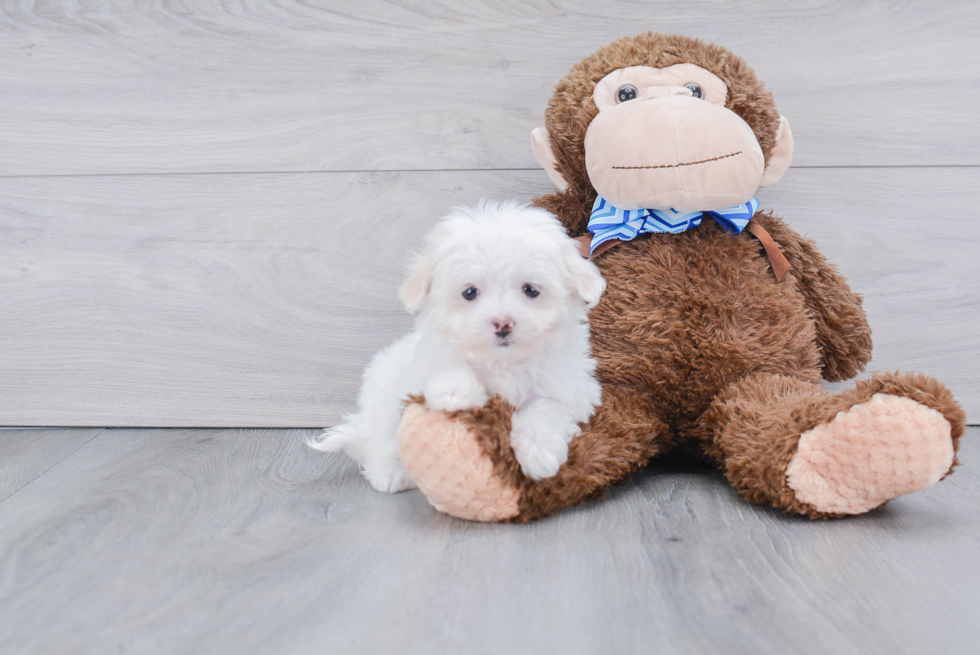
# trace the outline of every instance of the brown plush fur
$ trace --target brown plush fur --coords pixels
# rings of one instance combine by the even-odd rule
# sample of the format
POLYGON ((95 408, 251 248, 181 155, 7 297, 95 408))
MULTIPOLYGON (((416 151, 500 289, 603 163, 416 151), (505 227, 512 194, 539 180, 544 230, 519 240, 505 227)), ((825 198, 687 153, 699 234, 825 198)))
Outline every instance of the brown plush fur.
POLYGON ((910 398, 943 414, 950 423, 954 453, 965 428, 965 415, 948 390, 937 381, 921 375, 877 374, 870 379, 859 381, 855 389, 833 395, 818 386, 789 376, 760 373, 746 378, 719 395, 701 419, 699 429, 705 452, 715 460, 738 492, 752 502, 770 504, 775 507, 814 518, 826 518, 840 515, 821 512, 798 500, 788 485, 785 472, 797 450, 800 435, 879 393, 910 398))
MULTIPOLYGON (((908 397, 941 412, 950 421, 955 447, 963 430, 963 412, 943 385, 922 376, 881 375, 859 383, 855 390, 833 395, 820 389, 819 379, 846 380, 861 371, 871 358, 871 335, 859 297, 810 243, 770 213, 757 213, 754 219, 769 232, 793 267, 781 283, 776 280, 759 242, 747 234, 732 236, 711 220, 678 235, 647 234, 604 253, 595 260, 609 286, 600 303, 591 312, 592 345, 604 401, 582 433, 571 442, 568 461, 554 478, 537 482, 524 478, 509 446, 509 409, 498 401, 480 410, 459 413, 505 480, 521 491, 519 522, 537 518, 596 495, 644 465, 654 454, 697 448, 718 464, 739 493, 749 500, 815 518, 829 516, 796 499, 785 475, 802 433, 879 392, 908 397)), ((649 34, 617 41, 583 60, 558 84, 545 118, 559 170, 569 185, 568 190, 538 198, 534 203, 557 214, 572 237, 584 234, 595 195, 586 173, 583 142, 586 129, 597 111, 590 96, 597 81, 616 68, 644 63, 659 67, 691 61, 717 75, 729 85, 728 106, 751 125, 767 157, 774 146, 779 117, 770 95, 743 61, 720 47, 684 37, 649 34)))
POLYGON ((658 437, 666 433, 664 426, 653 416, 636 409, 637 399, 630 389, 608 387, 603 390, 603 405, 610 409, 591 422, 592 429, 572 441, 567 462, 554 477, 538 482, 524 477, 510 447, 509 434, 509 406, 495 398, 484 408, 456 413, 457 417, 466 422, 501 476, 521 492, 520 515, 513 520, 523 522, 549 514, 601 492, 640 468, 659 451, 658 437))

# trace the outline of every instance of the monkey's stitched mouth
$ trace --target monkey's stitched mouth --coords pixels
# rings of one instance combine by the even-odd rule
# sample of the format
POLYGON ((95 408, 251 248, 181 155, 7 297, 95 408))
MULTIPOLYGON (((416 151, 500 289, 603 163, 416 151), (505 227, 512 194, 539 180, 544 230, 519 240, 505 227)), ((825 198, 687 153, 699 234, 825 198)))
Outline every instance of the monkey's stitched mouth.
POLYGON ((643 166, 613 166, 612 169, 617 170, 655 169, 663 169, 696 165, 716 161, 743 154, 743 151, 738 151, 733 153, 704 160, 693 162, 683 163, 671 165, 643 166))

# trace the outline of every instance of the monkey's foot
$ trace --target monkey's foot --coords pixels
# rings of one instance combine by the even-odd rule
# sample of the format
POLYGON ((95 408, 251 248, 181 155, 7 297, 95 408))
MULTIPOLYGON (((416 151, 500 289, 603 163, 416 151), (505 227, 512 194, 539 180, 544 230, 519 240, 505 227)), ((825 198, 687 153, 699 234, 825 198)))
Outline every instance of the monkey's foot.
POLYGON ((507 479, 515 477, 500 460, 513 458, 497 458, 496 464, 487 453, 488 439, 509 449, 510 416, 513 409, 495 397, 482 408, 449 413, 430 410, 415 399, 406 406, 398 431, 399 456, 404 467, 431 505, 437 510, 462 519, 489 522, 507 521, 520 515, 520 491, 507 479), (480 434, 473 429, 477 424, 482 431, 500 434, 480 434))
MULTIPOLYGON (((877 392, 801 435, 798 448, 786 471, 787 483, 798 499, 822 512, 834 514, 857 514, 869 511, 892 499, 930 486, 950 472, 955 460, 955 444, 951 422, 943 413, 902 394, 903 388, 894 388, 891 393, 877 392)), ((911 382, 910 378, 895 378, 895 382, 911 382)))

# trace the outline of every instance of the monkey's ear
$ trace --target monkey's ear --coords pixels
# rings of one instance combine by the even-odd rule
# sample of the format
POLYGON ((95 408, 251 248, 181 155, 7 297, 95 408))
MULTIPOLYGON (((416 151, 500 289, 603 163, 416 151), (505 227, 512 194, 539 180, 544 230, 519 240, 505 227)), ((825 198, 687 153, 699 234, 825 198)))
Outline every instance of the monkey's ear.
POLYGON ((399 290, 399 297, 407 312, 413 313, 419 309, 430 290, 435 264, 431 246, 421 253, 416 253, 408 271, 407 277, 399 290))
POLYGON ((776 137, 777 143, 771 154, 760 184, 760 188, 771 186, 781 179, 790 166, 793 152, 793 138, 788 120, 781 115, 780 122, 776 137))
POLYGON ((560 191, 564 191, 568 187, 566 182, 556 168, 556 159, 551 149, 549 134, 545 128, 541 127, 532 130, 531 135, 532 148, 539 163, 544 169, 553 183, 557 186, 560 191))

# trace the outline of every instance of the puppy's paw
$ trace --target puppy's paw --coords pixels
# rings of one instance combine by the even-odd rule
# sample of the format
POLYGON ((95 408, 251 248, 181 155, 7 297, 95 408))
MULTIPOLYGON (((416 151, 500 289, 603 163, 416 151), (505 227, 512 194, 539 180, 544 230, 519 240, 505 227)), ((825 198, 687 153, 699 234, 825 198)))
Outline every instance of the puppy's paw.
POLYGON ((426 407, 433 410, 449 412, 480 407, 486 404, 488 398, 488 394, 471 370, 464 368, 457 368, 435 373, 427 380, 423 391, 426 407))
POLYGON ((552 477, 557 474, 561 466, 567 460, 568 449, 566 444, 557 442, 551 444, 553 448, 543 447, 531 441, 515 443, 512 440, 512 448, 524 474, 534 480, 540 480, 552 477))
POLYGON ((366 461, 361 472, 374 489, 381 492, 392 494, 411 489, 418 488, 397 459, 385 458, 373 458, 366 461))
POLYGON ((568 458, 568 445, 574 437, 580 433, 580 428, 574 419, 563 406, 540 398, 522 410, 515 412, 512 418, 511 446, 524 474, 536 481, 554 476, 568 458))
POLYGON ((539 416, 522 416, 519 412, 514 415, 511 438, 511 446, 524 474, 534 480, 540 480, 554 476, 568 457, 568 440, 562 432, 556 430, 539 416))

